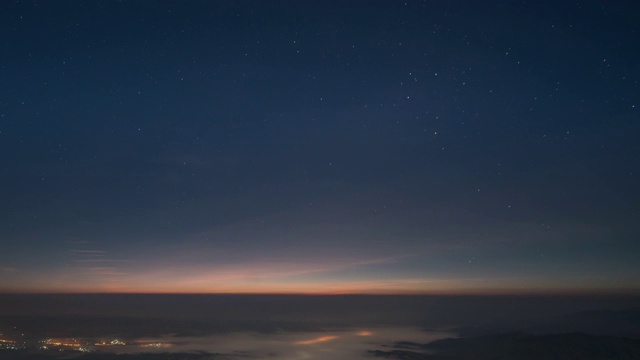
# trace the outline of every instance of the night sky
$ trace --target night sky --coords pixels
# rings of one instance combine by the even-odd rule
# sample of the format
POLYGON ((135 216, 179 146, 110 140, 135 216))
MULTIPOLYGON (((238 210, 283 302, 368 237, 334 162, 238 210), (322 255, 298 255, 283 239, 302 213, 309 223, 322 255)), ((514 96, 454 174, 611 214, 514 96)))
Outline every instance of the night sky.
POLYGON ((640 4, 627 1, 290 1, 3 1, 0 10, 0 292, 361 293, 472 293, 639 292, 640 284, 640 4))

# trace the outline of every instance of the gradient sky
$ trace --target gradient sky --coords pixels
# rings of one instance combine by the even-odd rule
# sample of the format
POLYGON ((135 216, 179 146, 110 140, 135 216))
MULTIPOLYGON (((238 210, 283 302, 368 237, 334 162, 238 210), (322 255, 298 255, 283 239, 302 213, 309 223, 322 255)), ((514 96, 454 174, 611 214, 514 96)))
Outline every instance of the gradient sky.
POLYGON ((456 293, 612 291, 640 291, 640 29, 640 6, 634 1, 289 1, 144 1, 3 1, 0 13, 0 292, 131 292, 456 293))

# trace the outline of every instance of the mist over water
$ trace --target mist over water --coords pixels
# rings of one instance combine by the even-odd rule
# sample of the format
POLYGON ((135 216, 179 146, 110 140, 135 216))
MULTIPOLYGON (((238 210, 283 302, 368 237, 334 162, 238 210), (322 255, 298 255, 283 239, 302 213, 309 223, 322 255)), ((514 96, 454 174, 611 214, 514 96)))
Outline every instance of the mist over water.
POLYGON ((352 359, 362 357, 370 350, 385 350, 399 340, 421 343, 447 337, 454 334, 442 332, 428 332, 416 327, 372 327, 364 329, 346 329, 319 331, 279 331, 270 333, 256 332, 235 332, 193 337, 185 337, 169 336, 138 339, 130 345, 114 349, 114 353, 162 353, 167 352, 182 353, 205 352, 221 355, 225 357, 250 356, 257 358, 299 359, 310 358, 352 359))
MULTIPOLYGON (((291 359, 356 359, 369 356, 375 351, 388 351, 399 343, 425 344, 434 340, 468 334, 513 331, 561 332, 568 330, 594 331, 599 335, 616 335, 623 330, 616 322, 598 323, 597 329, 561 327, 558 322, 577 313, 597 310, 614 312, 637 309, 638 296, 369 296, 365 295, 335 296, 235 295, 95 295, 0 295, 0 333, 11 336, 23 336, 32 340, 57 338, 91 342, 120 338, 128 345, 97 349, 97 353, 138 354, 215 354, 215 359, 241 357, 291 359)), ((423 349, 411 349, 418 352, 428 351, 423 349)))

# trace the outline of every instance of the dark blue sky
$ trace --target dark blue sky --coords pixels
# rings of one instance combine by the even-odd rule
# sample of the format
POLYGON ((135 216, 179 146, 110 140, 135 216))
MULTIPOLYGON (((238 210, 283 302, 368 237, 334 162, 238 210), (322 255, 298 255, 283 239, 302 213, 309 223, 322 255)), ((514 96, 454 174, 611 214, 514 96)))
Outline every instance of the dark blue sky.
POLYGON ((0 91, 0 291, 320 292, 418 293, 522 291, 637 291, 640 287, 640 189, 640 24, 640 5, 631 1, 480 2, 468 1, 304 1, 139 2, 11 1, 0 7, 0 91))

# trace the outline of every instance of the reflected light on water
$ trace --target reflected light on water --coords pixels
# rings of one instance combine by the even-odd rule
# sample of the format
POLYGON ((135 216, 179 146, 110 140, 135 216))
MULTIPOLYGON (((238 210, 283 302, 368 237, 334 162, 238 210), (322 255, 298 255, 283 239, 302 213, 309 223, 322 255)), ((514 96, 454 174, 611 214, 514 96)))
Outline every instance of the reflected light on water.
POLYGON ((293 344, 300 345, 310 345, 327 342, 330 341, 337 339, 337 336, 322 336, 320 337, 308 340, 298 341, 293 344))

